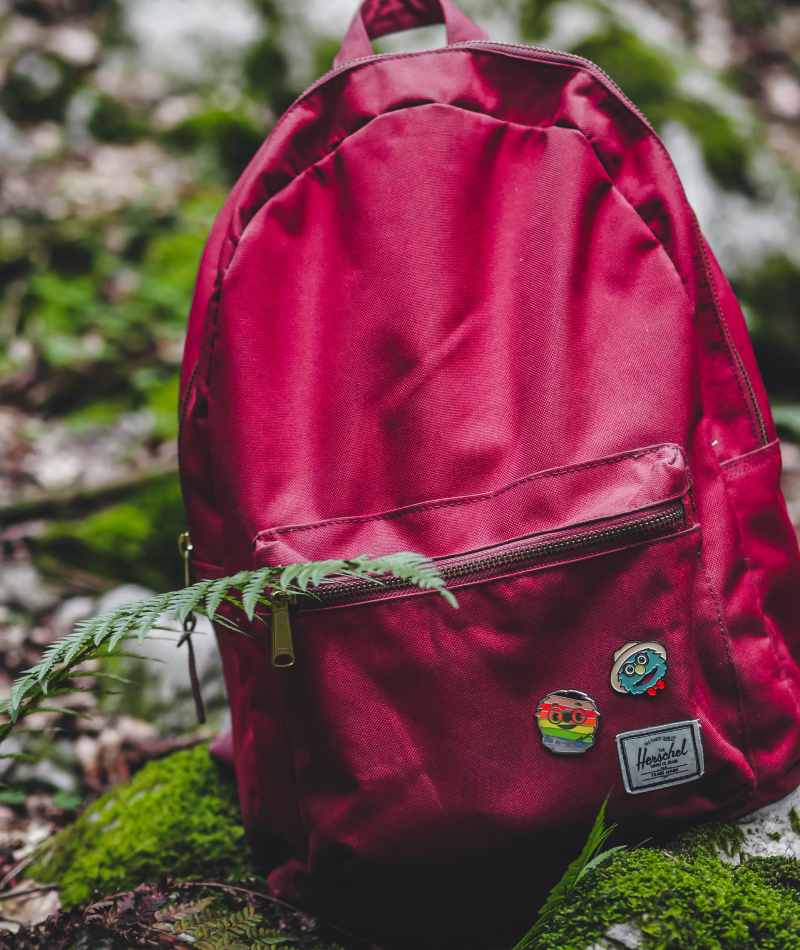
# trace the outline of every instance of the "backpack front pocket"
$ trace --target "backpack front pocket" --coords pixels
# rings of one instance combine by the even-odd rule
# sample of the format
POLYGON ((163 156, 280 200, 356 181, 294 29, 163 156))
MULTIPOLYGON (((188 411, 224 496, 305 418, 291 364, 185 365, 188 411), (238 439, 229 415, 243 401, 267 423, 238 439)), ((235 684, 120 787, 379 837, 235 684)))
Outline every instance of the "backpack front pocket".
POLYGON ((442 499, 389 512, 269 529, 256 539, 257 565, 414 550, 433 558, 460 605, 456 611, 439 596, 391 579, 379 584, 346 578, 299 599, 289 613, 297 663, 276 673, 294 756, 297 787, 308 835, 309 861, 324 865, 353 852, 380 863, 448 856, 469 858, 585 828, 611 791, 610 813, 669 819, 701 815, 746 793, 753 781, 745 756, 724 626, 705 573, 685 458, 677 445, 663 445, 530 476, 484 495, 442 499))

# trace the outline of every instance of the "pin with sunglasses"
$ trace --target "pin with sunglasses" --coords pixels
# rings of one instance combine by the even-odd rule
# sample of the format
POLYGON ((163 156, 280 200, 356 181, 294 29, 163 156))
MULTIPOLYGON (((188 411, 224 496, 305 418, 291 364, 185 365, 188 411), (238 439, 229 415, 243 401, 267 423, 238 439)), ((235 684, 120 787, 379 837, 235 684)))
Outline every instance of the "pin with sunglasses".
POLYGON ((599 713, 593 700, 585 693, 575 690, 560 690, 549 693, 540 703, 537 710, 537 720, 545 748, 556 754, 580 754, 592 747, 599 722, 599 713))
POLYGON ((653 641, 633 641, 625 644, 614 653, 614 663, 612 667, 610 679, 612 688, 619 693, 628 693, 632 695, 648 694, 653 697, 664 688, 664 682, 668 669, 666 648, 660 643, 653 641))

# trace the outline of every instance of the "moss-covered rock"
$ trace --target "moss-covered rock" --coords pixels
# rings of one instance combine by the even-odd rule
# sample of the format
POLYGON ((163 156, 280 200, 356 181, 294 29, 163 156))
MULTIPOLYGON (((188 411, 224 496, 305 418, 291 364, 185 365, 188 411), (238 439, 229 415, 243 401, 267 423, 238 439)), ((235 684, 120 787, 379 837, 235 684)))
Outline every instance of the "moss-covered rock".
MULTIPOLYGON (((613 936, 633 934, 643 950, 783 950, 800 945, 800 862, 788 856, 752 857, 753 842, 738 824, 705 825, 682 835, 668 850, 638 848, 618 853, 585 876, 536 946, 536 950, 585 950, 589 946, 617 947, 613 936)), ((89 900, 95 889, 105 894, 123 892, 143 882, 156 882, 165 872, 183 881, 252 879, 255 874, 242 830, 234 781, 220 772, 203 745, 148 765, 130 781, 107 794, 57 837, 46 854, 29 869, 30 876, 41 882, 57 881, 63 905, 68 908, 89 900)))
POLYGON ((737 825, 713 825, 699 828, 678 838, 669 851, 646 847, 618 853, 584 878, 537 946, 537 950, 584 950, 591 945, 617 947, 614 937, 622 937, 645 950, 785 950, 800 945, 800 867, 793 857, 750 858, 740 865, 721 860, 720 853, 735 855, 746 837, 737 825))
POLYGON ((199 746, 149 764, 131 779, 97 801, 72 825, 58 835, 45 854, 32 865, 28 874, 39 882, 58 882, 62 905, 66 908, 88 901, 95 889, 104 894, 118 893, 168 874, 177 880, 236 879, 252 878, 254 874, 242 826, 234 779, 222 774, 210 757, 207 746, 199 746))

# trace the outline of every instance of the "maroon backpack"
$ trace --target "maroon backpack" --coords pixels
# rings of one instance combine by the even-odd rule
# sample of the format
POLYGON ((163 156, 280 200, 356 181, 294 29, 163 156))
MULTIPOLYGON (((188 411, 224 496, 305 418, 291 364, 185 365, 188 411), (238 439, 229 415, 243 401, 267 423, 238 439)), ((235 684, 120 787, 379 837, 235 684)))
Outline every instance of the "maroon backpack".
POLYGON ((294 666, 274 666, 264 626, 253 624, 250 638, 221 629, 219 637, 232 713, 235 759, 245 824, 275 894, 393 948, 478 948, 512 942, 527 930, 561 860, 574 857, 609 790, 609 816, 632 841, 671 831, 690 821, 737 816, 783 796, 800 783, 800 555, 779 488, 780 449, 740 309, 701 234, 668 154, 646 120, 597 66, 572 55, 491 41, 448 0, 366 0, 353 22, 334 67, 288 109, 231 193, 211 233, 200 267, 184 358, 180 455, 183 486, 200 579, 297 561, 411 550, 435 558, 461 608, 453 609, 438 594, 399 586, 362 590, 291 609, 294 666), (450 45, 432 51, 372 56, 368 38, 445 19, 450 45))

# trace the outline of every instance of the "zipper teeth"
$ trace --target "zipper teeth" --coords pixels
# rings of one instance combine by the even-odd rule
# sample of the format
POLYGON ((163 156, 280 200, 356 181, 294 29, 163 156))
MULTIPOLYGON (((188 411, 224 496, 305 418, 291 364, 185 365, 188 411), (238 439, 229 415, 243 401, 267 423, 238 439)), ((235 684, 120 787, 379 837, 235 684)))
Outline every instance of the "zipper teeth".
MULTIPOLYGON (((590 529, 580 533, 547 541, 539 541, 441 567, 439 573, 444 580, 458 579, 489 570, 522 563, 535 563, 563 553, 579 551, 620 539, 634 537, 668 528, 685 520, 684 506, 678 502, 668 508, 658 512, 605 528, 590 529)), ((379 586, 374 582, 353 582, 343 581, 318 588, 313 595, 306 595, 297 599, 311 601, 316 600, 327 601, 361 596, 366 593, 377 593, 387 590, 405 589, 413 586, 402 578, 390 578, 381 581, 379 586)))

